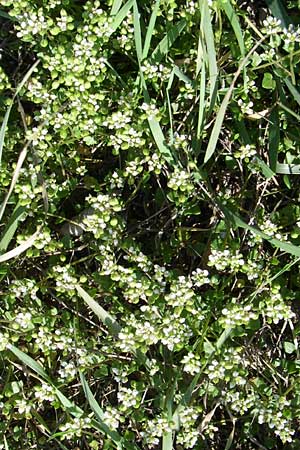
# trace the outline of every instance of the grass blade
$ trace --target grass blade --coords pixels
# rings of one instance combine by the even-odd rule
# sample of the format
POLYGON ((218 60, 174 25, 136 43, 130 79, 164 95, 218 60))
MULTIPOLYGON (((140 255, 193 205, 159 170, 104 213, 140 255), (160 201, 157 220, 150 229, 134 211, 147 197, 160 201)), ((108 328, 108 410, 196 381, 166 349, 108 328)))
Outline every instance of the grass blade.
POLYGON ((133 5, 134 0, 128 0, 128 1, 118 12, 114 18, 114 20, 111 25, 112 33, 117 30, 117 29, 123 21, 132 7, 133 5))
POLYGON ((116 320, 95 301, 81 286, 77 285, 76 284, 76 289, 79 295, 98 317, 103 324, 107 326, 113 335, 117 335, 120 331, 121 327, 116 320))
POLYGON ((279 120, 278 107, 275 107, 272 111, 270 115, 269 132, 269 155, 270 167, 273 172, 277 172, 277 166, 278 152, 280 140, 280 127, 279 120))
POLYGON ((122 5, 122 0, 114 0, 114 2, 111 9, 110 16, 113 16, 117 14, 120 9, 122 5))
POLYGON ((161 0, 156 0, 156 2, 151 15, 145 38, 143 51, 142 54, 142 59, 146 59, 147 58, 150 47, 152 37, 156 21, 157 16, 159 9, 161 0))
POLYGON ((141 63, 142 59, 142 55, 143 51, 142 50, 142 41, 140 23, 140 15, 138 9, 137 3, 138 2, 134 1, 133 6, 133 13, 134 33, 136 52, 139 64, 141 63))
POLYGON ((6 206, 13 191, 20 174, 21 169, 25 159, 27 155, 27 151, 30 143, 29 141, 24 147, 21 152, 19 156, 18 160, 12 179, 9 189, 1 205, 0 210, 0 222, 2 218, 6 207, 6 206))
POLYGON ((265 0, 267 5, 271 12, 273 16, 280 20, 282 25, 284 28, 288 28, 289 24, 293 23, 292 22, 285 9, 281 1, 279 0, 265 0))
POLYGON ((276 168, 276 173, 279 174, 284 174, 286 175, 290 174, 297 175, 295 174, 300 174, 300 165, 298 164, 291 164, 281 163, 277 163, 276 168))
POLYGON ((288 78, 285 78, 284 81, 290 92, 293 96, 295 101, 300 105, 300 94, 296 88, 288 78))
POLYGON ((218 70, 216 56, 216 52, 214 42, 215 41, 214 36, 211 20, 211 16, 209 7, 207 1, 204 1, 202 6, 201 23, 200 28, 202 32, 205 39, 206 53, 206 57, 208 66, 209 74, 210 98, 210 109, 212 109, 216 92, 217 79, 218 75, 218 70))
POLYGON ((240 50, 241 55, 244 59, 245 55, 245 48, 243 35, 242 31, 238 17, 233 8, 230 0, 224 0, 219 2, 220 8, 223 9, 231 25, 237 40, 240 50))
POLYGON ((256 235, 264 239, 274 246, 286 252, 295 256, 300 256, 300 247, 290 243, 285 242, 275 238, 272 238, 268 235, 253 226, 249 225, 241 219, 238 215, 234 213, 222 204, 218 202, 220 208, 229 222, 235 226, 245 229, 252 232, 256 235))
POLYGON ((79 373, 85 395, 93 412, 94 412, 99 422, 98 423, 102 428, 104 433, 111 438, 113 442, 115 442, 120 449, 122 449, 122 443, 123 439, 121 435, 117 432, 111 429, 105 424, 104 419, 104 413, 95 398, 82 372, 79 373))
POLYGON ((26 211, 26 207, 18 205, 17 205, 3 233, 3 236, 0 242, 0 254, 7 250, 8 246, 14 235, 17 229, 19 221, 24 217, 26 211))
POLYGON ((40 226, 34 234, 29 238, 21 244, 13 249, 1 255, 0 256, 0 263, 7 261, 18 256, 30 248, 33 244, 41 232, 42 226, 40 226))
POLYGON ((211 158, 215 151, 221 129, 224 119, 227 108, 236 82, 241 72, 247 63, 250 57, 266 38, 267 37, 262 37, 264 38, 260 39, 243 60, 240 65, 236 72, 232 82, 223 100, 219 111, 216 117, 215 123, 210 137, 204 159, 204 165, 211 158))
POLYGON ((8 348, 22 363, 29 367, 42 378, 50 384, 52 385, 52 383, 50 379, 44 369, 41 365, 28 355, 13 345, 9 343, 8 348))
POLYGON ((3 148, 6 129, 8 121, 13 104, 14 101, 16 97, 19 93, 22 88, 28 80, 40 61, 38 60, 37 60, 24 76, 24 77, 17 87, 17 88, 13 96, 11 103, 8 108, 4 117, 0 131, 0 167, 1 165, 3 148))
POLYGON ((168 31, 165 37, 162 39, 153 52, 151 57, 149 61, 151 65, 152 64, 159 64, 163 58, 168 52, 169 50, 172 46, 175 41, 184 29, 186 26, 186 21, 183 19, 177 23, 171 28, 168 31))

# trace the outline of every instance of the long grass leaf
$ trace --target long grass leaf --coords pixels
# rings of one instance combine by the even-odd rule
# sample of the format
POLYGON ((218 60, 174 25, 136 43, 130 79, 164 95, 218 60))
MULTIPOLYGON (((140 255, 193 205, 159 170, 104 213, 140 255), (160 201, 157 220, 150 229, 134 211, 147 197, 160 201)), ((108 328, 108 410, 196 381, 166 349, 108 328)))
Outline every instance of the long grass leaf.
POLYGON ((296 175, 300 174, 300 165, 298 164, 291 164, 281 163, 277 163, 276 168, 276 173, 279 174, 284 174, 286 175, 291 174, 296 175))
POLYGON ((134 2, 134 0, 128 0, 128 1, 118 12, 115 16, 113 21, 111 25, 110 26, 112 33, 117 30, 117 29, 123 21, 132 7, 134 2))
POLYGON ((142 59, 142 40, 140 24, 140 13, 139 13, 137 4, 136 0, 134 0, 133 7, 133 14, 134 34, 136 52, 139 64, 141 63, 142 59))
POLYGON ((150 59, 150 64, 159 64, 163 58, 167 53, 186 26, 186 22, 185 19, 183 19, 177 23, 171 28, 167 31, 166 35, 160 42, 154 50, 150 59))
POLYGON ((300 105, 300 95, 299 91, 296 88, 292 83, 289 78, 285 78, 284 81, 290 92, 293 96, 295 101, 300 105))
POLYGON ((110 16, 115 16, 118 12, 120 9, 122 5, 122 0, 114 0, 114 2, 111 9, 110 16))
POLYGON ((2 17, 9 20, 13 21, 17 21, 17 18, 14 17, 5 12, 6 11, 0 10, 0 17, 2 17))
POLYGON ((81 286, 77 285, 75 287, 77 291, 80 296, 84 301, 98 317, 103 324, 107 326, 113 335, 117 335, 120 332, 121 328, 117 321, 89 295, 81 286))
POLYGON ((282 241, 276 238, 271 237, 260 230, 253 226, 249 225, 236 214, 234 213, 225 206, 218 202, 220 208, 223 212, 228 221, 233 225, 247 230, 269 242, 272 245, 288 253, 300 257, 300 247, 293 244, 282 241))
POLYGON ((206 51, 206 56, 208 65, 209 75, 210 102, 210 109, 212 109, 215 97, 217 80, 218 74, 218 70, 216 56, 216 52, 214 42, 215 42, 213 30, 211 20, 212 20, 209 6, 207 1, 202 2, 202 11, 201 26, 203 35, 205 39, 206 51))
POLYGON ((244 59, 245 55, 245 47, 243 35, 239 20, 237 15, 235 12, 234 8, 233 8, 230 0, 223 0, 219 2, 219 5, 222 10, 223 9, 227 17, 237 39, 237 40, 240 50, 241 55, 244 59))
POLYGON ((2 218, 6 207, 6 206, 13 191, 20 174, 21 169, 27 155, 28 148, 30 144, 30 142, 28 142, 24 147, 20 153, 15 170, 14 171, 11 183, 8 191, 0 207, 0 222, 2 218))
POLYGON ((12 99, 12 100, 8 108, 4 117, 0 131, 0 167, 1 165, 3 148, 5 135, 8 121, 13 104, 16 97, 19 93, 20 91, 28 80, 35 69, 40 62, 41 61, 37 60, 28 71, 25 75, 22 80, 17 87, 12 99))
POLYGON ((265 1, 273 16, 280 20, 282 25, 284 28, 288 28, 288 27, 292 22, 285 9, 282 2, 279 0, 265 0, 265 1))
POLYGON ((13 249, 1 255, 0 256, 0 263, 4 262, 19 256, 31 247, 40 234, 42 229, 41 225, 34 234, 21 244, 13 249))
POLYGON ((22 363, 29 367, 42 378, 51 384, 53 383, 51 381, 41 364, 37 362, 31 357, 24 352, 13 345, 9 343, 8 348, 22 363))
POLYGON ((269 157, 270 167, 273 172, 277 172, 277 168, 278 152, 280 140, 280 127, 279 120, 278 107, 275 107, 272 111, 270 115, 269 130, 269 157))
POLYGON ((105 424, 104 419, 104 413, 102 409, 96 400, 82 372, 80 372, 80 377, 83 388, 86 398, 87 399, 92 410, 95 414, 98 420, 98 421, 106 435, 110 437, 112 441, 119 445, 121 444, 123 439, 121 435, 117 432, 113 430, 112 430, 105 424))
POLYGON ((26 207, 18 205, 17 205, 12 215, 7 223, 0 242, 0 254, 7 250, 8 246, 12 239, 18 227, 18 224, 20 220, 24 217, 26 211, 26 207))
POLYGON ((266 38, 266 36, 257 42, 255 46, 254 46, 243 60, 240 65, 236 72, 231 84, 222 102, 220 109, 217 114, 214 126, 210 136, 204 159, 204 164, 211 158, 215 151, 224 119, 227 108, 232 95, 235 84, 241 72, 247 63, 250 57, 266 38))
POLYGON ((142 56, 142 60, 143 59, 147 58, 150 47, 152 37, 159 9, 161 1, 162 0, 156 0, 150 19, 145 38, 142 56))
POLYGON ((300 115, 295 112, 288 107, 284 104, 280 102, 278 102, 278 106, 294 117, 299 121, 300 121, 300 115))

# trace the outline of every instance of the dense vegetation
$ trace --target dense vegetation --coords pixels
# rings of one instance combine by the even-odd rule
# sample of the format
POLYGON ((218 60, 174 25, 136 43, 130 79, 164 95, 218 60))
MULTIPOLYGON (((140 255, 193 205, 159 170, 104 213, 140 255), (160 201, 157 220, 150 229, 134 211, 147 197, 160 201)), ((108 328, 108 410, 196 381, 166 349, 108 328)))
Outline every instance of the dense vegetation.
POLYGON ((125 450, 152 449, 300 449, 300 382, 299 372, 300 222, 300 127, 300 6, 298 1, 180 0, 0 0, 0 111, 2 126, 0 133, 0 234, 1 318, 0 341, 0 449, 59 449, 125 450))

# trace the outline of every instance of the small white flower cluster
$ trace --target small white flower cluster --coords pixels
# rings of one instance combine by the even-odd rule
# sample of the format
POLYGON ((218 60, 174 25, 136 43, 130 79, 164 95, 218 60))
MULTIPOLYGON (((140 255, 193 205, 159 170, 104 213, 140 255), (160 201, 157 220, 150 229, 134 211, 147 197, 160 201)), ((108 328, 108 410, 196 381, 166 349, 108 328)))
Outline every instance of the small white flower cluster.
POLYGON ((186 355, 185 355, 181 361, 181 365, 182 363, 184 365, 183 370, 191 375, 194 375, 200 372, 201 364, 200 357, 192 352, 190 352, 186 355))
POLYGON ((91 207, 84 216, 82 222, 87 232, 93 233, 96 239, 102 238, 106 230, 106 234, 111 239, 117 239, 118 234, 117 229, 120 231, 120 225, 118 220, 115 216, 115 213, 121 211, 122 206, 118 198, 114 195, 98 194, 98 197, 88 196, 87 201, 91 207))
POLYGON ((174 424, 166 418, 162 416, 158 416, 153 419, 148 419, 145 424, 145 430, 140 433, 144 441, 147 445, 151 447, 158 446, 160 439, 165 433, 170 432, 174 429, 174 424))
POLYGON ((267 423, 270 428, 274 429, 274 433, 281 439, 283 443, 292 442, 295 431, 291 429, 291 420, 287 419, 284 414, 285 408, 288 412, 288 408, 290 407, 290 402, 286 398, 277 396, 272 396, 267 406, 264 402, 257 402, 254 411, 257 415, 257 419, 259 424, 267 423))
POLYGON ((300 29, 299 25, 296 29, 291 23, 288 28, 289 29, 284 29, 283 32, 282 38, 284 42, 285 46, 290 47, 288 46, 293 47, 294 44, 300 42, 300 29))
POLYGON ((229 405, 232 411, 238 414, 243 415, 254 408, 259 400, 258 396, 252 389, 250 392, 244 393, 241 391, 233 390, 235 391, 228 391, 222 393, 225 403, 229 405))
POLYGON ((226 270, 228 268, 235 272, 240 270, 244 266, 245 262, 242 255, 237 251, 233 252, 228 249, 222 250, 224 251, 212 249, 209 258, 208 265, 216 268, 217 270, 222 271, 226 270))
POLYGON ((81 437, 84 430, 88 430, 92 427, 91 422, 91 418, 89 417, 75 417, 72 422, 68 422, 64 424, 59 427, 60 430, 63 434, 64 438, 66 438, 70 439, 74 437, 81 437))
POLYGON ((31 413, 32 405, 28 400, 24 399, 16 399, 15 402, 14 406, 18 411, 18 413, 28 419, 32 418, 31 417, 31 413))
POLYGON ((146 103, 144 102, 141 106, 142 111, 144 111, 145 115, 145 116, 148 120, 152 120, 154 119, 159 120, 160 116, 160 112, 155 103, 154 102, 150 103, 146 103))
POLYGON ((145 80, 152 80, 156 82, 159 81, 168 81, 171 71, 171 69, 166 67, 162 64, 158 65, 151 64, 147 61, 143 61, 143 63, 141 67, 141 70, 143 73, 145 80))
POLYGON ((25 38, 25 39, 38 34, 42 35, 46 33, 52 20, 49 21, 45 16, 42 8, 40 8, 35 11, 34 10, 28 11, 23 11, 22 14, 17 15, 17 17, 20 22, 16 27, 19 31, 17 33, 17 38, 25 38))
POLYGON ((4 351, 8 348, 9 344, 9 338, 8 334, 0 332, 0 352, 4 351))
POLYGON ((118 410, 119 409, 109 406, 108 406, 104 412, 103 416, 103 420, 105 423, 110 429, 117 430, 119 426, 120 421, 122 421, 122 416, 118 410))
POLYGON ((224 381, 229 382, 230 387, 238 386, 242 386, 246 384, 247 369, 246 369, 250 362, 246 358, 246 356, 242 354, 242 348, 228 348, 224 350, 224 351, 219 360, 215 359, 209 364, 206 370, 208 377, 213 383, 217 383, 220 381, 224 381))
POLYGON ((262 231, 266 234, 271 237, 274 237, 280 240, 284 239, 285 241, 287 238, 287 236, 279 232, 278 231, 278 225, 274 224, 270 219, 266 219, 260 223, 260 227, 262 231))
POLYGON ((73 268, 69 265, 61 266, 57 265, 52 268, 52 272, 54 279, 55 277, 56 284, 56 288, 58 292, 65 292, 69 294, 67 295, 73 296, 76 291, 75 285, 77 284, 77 280, 74 276, 74 272, 73 268))
POLYGON ((120 411, 126 411, 132 408, 137 408, 139 405, 141 401, 141 396, 138 390, 134 388, 129 388, 122 386, 119 389, 117 396, 118 397, 119 407, 120 411))
POLYGON ((50 402, 54 402, 56 398, 55 391, 55 389, 51 386, 47 384, 43 383, 39 386, 35 386, 34 391, 35 391, 34 395, 36 399, 39 403, 41 403, 45 401, 50 402))
POLYGON ((124 50, 129 51, 131 49, 134 44, 134 33, 133 18, 133 14, 129 12, 126 18, 122 23, 122 25, 119 31, 119 35, 117 37, 117 41, 121 48, 126 49, 124 50))
POLYGON ((124 255, 124 259, 131 262, 136 263, 139 268, 148 275, 152 269, 152 263, 146 255, 144 255, 138 246, 131 245, 127 250, 126 249, 127 253, 128 254, 124 255))
POLYGON ((138 157, 137 156, 134 160, 128 161, 127 162, 126 167, 124 171, 124 176, 127 177, 131 177, 132 179, 132 181, 134 181, 136 177, 142 173, 144 169, 142 159, 138 157))
POLYGON ((27 311, 23 312, 20 312, 16 315, 12 324, 13 328, 25 330, 33 328, 32 317, 32 316, 31 312, 27 311))
POLYGON ((289 305, 285 303, 280 293, 274 293, 267 298, 260 302, 259 306, 262 313, 268 323, 272 323, 277 324, 282 320, 288 320, 292 319, 296 316, 292 311, 289 305))
POLYGON ((193 285, 197 287, 201 287, 202 285, 210 283, 209 274, 208 270, 204 269, 196 268, 191 274, 191 279, 193 283, 193 285))
POLYGON ((104 126, 111 130, 118 130, 126 128, 128 124, 132 122, 132 111, 128 109, 128 110, 121 111, 117 111, 115 112, 105 120, 102 124, 104 126))
POLYGON ((196 407, 185 407, 179 414, 180 423, 181 427, 179 432, 176 437, 176 443, 182 445, 185 449, 189 448, 193 448, 196 444, 199 437, 199 430, 195 427, 195 423, 198 418, 202 408, 196 407))
POLYGON ((262 32, 269 35, 273 34, 277 34, 281 32, 282 30, 281 21, 275 17, 269 16, 263 22, 263 27, 262 32))
POLYGON ((111 190, 120 189, 121 189, 124 187, 125 181, 124 177, 122 175, 121 171, 115 170, 114 172, 109 175, 109 179, 110 187, 111 190))
POLYGON ((192 175, 185 170, 183 170, 176 168, 175 169, 169 177, 167 185, 171 190, 184 192, 189 194, 190 193, 194 190, 194 185, 191 176, 192 175))
POLYGON ((245 160, 249 160, 252 156, 256 155, 257 152, 254 145, 247 144, 245 145, 240 146, 240 148, 234 152, 234 156, 237 158, 239 158, 242 160, 247 159, 245 160))
POLYGON ((128 287, 123 290, 123 295, 126 300, 130 303, 138 304, 140 300, 147 301, 148 297, 151 297, 153 293, 152 291, 151 284, 150 280, 146 277, 137 277, 137 273, 133 273, 132 277, 132 281, 128 281, 128 287))
POLYGON ((171 284, 170 289, 170 293, 165 296, 165 299, 168 305, 172 306, 174 309, 174 315, 179 316, 183 308, 186 308, 190 310, 193 306, 195 301, 195 294, 192 288, 193 284, 187 277, 183 276, 179 276, 177 280, 174 280, 171 284))
POLYGON ((240 326, 248 324, 252 320, 256 320, 258 317, 258 313, 253 311, 250 304, 244 306, 236 303, 233 300, 232 303, 227 305, 227 307, 222 309, 222 315, 219 320, 220 324, 225 328, 240 326))
POLYGON ((176 150, 187 150, 189 141, 187 135, 177 133, 176 131, 174 134, 174 139, 173 144, 176 150))
POLYGON ((27 139, 31 142, 34 147, 38 147, 39 149, 43 150, 47 149, 49 144, 49 140, 51 140, 51 137, 48 129, 45 125, 47 124, 41 124, 43 125, 36 126, 32 128, 33 129, 27 131, 26 136, 27 139))
POLYGON ((248 115, 252 115, 254 112, 253 107, 254 105, 252 101, 245 102, 243 99, 239 99, 237 103, 240 108, 242 113, 248 115))
POLYGON ((29 211, 30 210, 33 202, 35 200, 41 196, 42 188, 40 185, 38 185, 34 187, 33 186, 29 184, 21 183, 22 184, 17 184, 15 188, 15 191, 18 195, 19 201, 22 206, 27 206, 29 211))
MULTIPOLYGON (((159 340, 159 330, 155 322, 154 316, 152 320, 144 320, 144 321, 136 319, 132 314, 126 321, 127 324, 122 330, 119 334, 119 339, 117 344, 121 351, 128 352, 134 352, 138 348, 146 349, 150 346, 157 343, 159 340)), ((155 309, 153 306, 151 309, 155 309)))
POLYGON ((45 326, 40 326, 38 333, 33 333, 33 337, 35 338, 35 346, 45 354, 48 355, 53 351, 62 350, 64 354, 69 355, 73 345, 73 340, 71 336, 62 332, 59 328, 53 333, 49 328, 45 326))
POLYGON ((37 293, 39 289, 34 280, 28 279, 23 279, 21 280, 16 280, 11 286, 11 290, 13 294, 15 297, 23 299, 27 297, 31 298, 33 300, 38 300, 37 293))
POLYGON ((62 361, 60 365, 60 369, 58 370, 59 378, 62 380, 71 381, 75 378, 77 373, 77 369, 75 363, 72 361, 66 362, 68 361, 62 361))
POLYGON ((159 174, 160 174, 162 169, 164 165, 164 161, 162 157, 162 156, 155 152, 151 154, 153 155, 149 155, 145 157, 145 161, 148 165, 148 168, 149 172, 153 172, 158 175, 159 174))
POLYGON ((186 346, 193 333, 189 326, 188 326, 184 317, 174 317, 173 313, 168 317, 166 314, 162 320, 160 341, 171 351, 176 350, 180 350, 186 346))

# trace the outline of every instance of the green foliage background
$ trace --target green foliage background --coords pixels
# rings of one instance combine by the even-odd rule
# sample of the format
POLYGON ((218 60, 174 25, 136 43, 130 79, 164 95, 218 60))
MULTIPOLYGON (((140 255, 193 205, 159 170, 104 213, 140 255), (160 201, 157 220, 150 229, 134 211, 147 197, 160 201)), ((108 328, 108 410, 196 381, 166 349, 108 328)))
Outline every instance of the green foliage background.
POLYGON ((0 132, 0 274, 1 278, 0 385, 0 448, 6 449, 191 449, 296 449, 300 447, 299 424, 299 326, 300 196, 299 121, 300 107, 299 74, 299 2, 212 0, 187 1, 159 0, 154 1, 0 0, 0 110, 2 125, 0 132))

